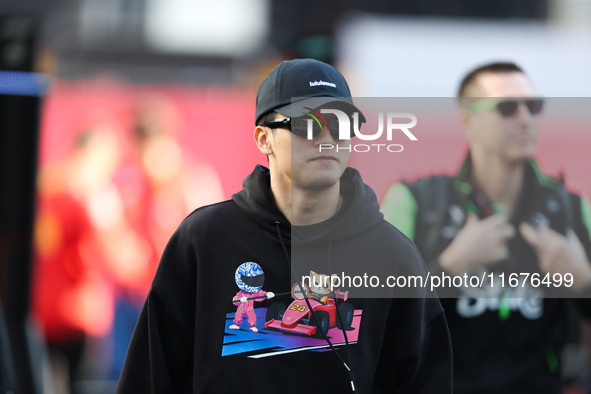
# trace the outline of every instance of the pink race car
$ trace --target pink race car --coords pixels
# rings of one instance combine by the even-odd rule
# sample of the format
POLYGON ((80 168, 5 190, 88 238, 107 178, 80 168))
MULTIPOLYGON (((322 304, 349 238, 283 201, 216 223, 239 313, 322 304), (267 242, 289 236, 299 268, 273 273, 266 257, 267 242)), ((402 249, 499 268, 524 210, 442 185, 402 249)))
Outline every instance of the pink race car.
POLYGON ((308 299, 313 312, 310 311, 306 302, 303 298, 296 298, 287 308, 283 302, 273 302, 267 310, 265 327, 278 329, 283 331, 313 336, 322 337, 322 334, 316 329, 319 328, 326 334, 330 328, 337 327, 341 329, 347 330, 351 329, 354 311, 353 305, 345 302, 340 303, 338 307, 339 320, 336 315, 337 307, 335 299, 341 298, 344 302, 348 296, 348 292, 342 293, 337 290, 334 295, 334 298, 327 297, 325 302, 320 302, 314 299, 308 299), (316 324, 312 314, 316 317, 318 324, 316 324), (341 320, 344 326, 341 327, 341 320))

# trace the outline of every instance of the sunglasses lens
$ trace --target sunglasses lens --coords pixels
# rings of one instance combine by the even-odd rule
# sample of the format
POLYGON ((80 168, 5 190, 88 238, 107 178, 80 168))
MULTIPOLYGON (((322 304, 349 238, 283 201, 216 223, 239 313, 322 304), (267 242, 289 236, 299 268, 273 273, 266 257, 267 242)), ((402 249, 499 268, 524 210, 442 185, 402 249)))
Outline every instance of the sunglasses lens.
POLYGON ((540 113, 543 107, 543 100, 541 99, 535 99, 533 100, 529 100, 525 101, 525 103, 528 109, 532 115, 535 115, 540 113))
MULTIPOLYGON (((496 105, 498 110, 503 116, 508 117, 515 115, 520 101, 514 100, 508 100, 506 101, 500 102, 496 105)), ((523 101, 529 110, 530 114, 535 115, 540 113, 543 107, 543 99, 532 99, 523 101)))
POLYGON ((500 113, 504 116, 507 117, 511 116, 515 114, 518 107, 518 102, 516 101, 502 101, 497 104, 497 108, 500 113))
POLYGON ((307 138, 308 134, 308 129, 310 123, 312 127, 313 138, 315 138, 320 134, 321 130, 319 126, 313 119, 300 118, 298 119, 293 119, 291 126, 291 132, 297 135, 302 137, 307 138))
POLYGON ((333 138, 333 139, 338 140, 339 136, 339 123, 337 119, 331 119, 327 121, 327 123, 330 133, 333 138))
MULTIPOLYGON (((315 119, 307 118, 299 118, 291 120, 291 132, 299 136, 306 138, 308 137, 308 128, 312 126, 312 133, 314 138, 318 137, 321 133, 321 127, 315 119)), ((331 135, 335 141, 339 139, 339 132, 340 128, 338 118, 332 118, 327 120, 321 119, 320 121, 324 129, 325 125, 324 123, 326 120, 326 125, 331 135)), ((353 130, 352 123, 350 120, 351 128, 351 136, 353 136, 353 130)))
POLYGON ((333 133, 336 131, 338 135, 339 126, 339 122, 337 119, 333 118, 334 119, 330 119, 327 121, 327 125, 332 134, 333 133))

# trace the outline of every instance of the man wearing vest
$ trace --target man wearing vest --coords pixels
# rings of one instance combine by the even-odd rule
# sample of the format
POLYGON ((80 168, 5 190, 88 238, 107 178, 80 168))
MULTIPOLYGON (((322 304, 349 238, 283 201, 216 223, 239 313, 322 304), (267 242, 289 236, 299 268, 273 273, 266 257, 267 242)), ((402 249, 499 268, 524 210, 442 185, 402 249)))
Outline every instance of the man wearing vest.
POLYGON ((493 63, 478 68, 467 75, 460 87, 461 124, 470 146, 470 151, 456 177, 436 176, 419 180, 411 184, 403 182, 391 186, 383 200, 381 209, 387 219, 416 243, 433 275, 460 275, 477 272, 505 272, 505 288, 495 296, 482 298, 465 288, 456 290, 455 298, 441 298, 449 324, 454 355, 454 393, 560 393, 562 389, 560 354, 566 337, 568 307, 572 303, 583 316, 591 317, 591 263, 591 206, 588 200, 567 192, 560 182, 544 176, 533 158, 537 136, 537 116, 543 107, 543 100, 535 96, 532 85, 522 69, 512 63, 493 63), (538 273, 542 279, 547 274, 572 275, 573 283, 565 298, 548 298, 548 288, 532 286, 529 282, 511 289, 507 282, 510 273, 538 273))

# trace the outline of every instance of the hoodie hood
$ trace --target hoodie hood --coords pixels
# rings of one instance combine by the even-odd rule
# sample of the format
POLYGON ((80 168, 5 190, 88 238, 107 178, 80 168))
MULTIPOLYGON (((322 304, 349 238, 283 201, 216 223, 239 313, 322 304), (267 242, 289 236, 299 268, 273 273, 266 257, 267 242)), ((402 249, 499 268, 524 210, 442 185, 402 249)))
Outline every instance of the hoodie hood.
POLYGON ((383 215, 379 210, 379 205, 376 195, 370 187, 363 183, 361 176, 358 171, 353 168, 346 168, 340 180, 341 194, 349 203, 341 209, 347 209, 346 213, 340 216, 339 220, 325 231, 314 236, 303 239, 296 233, 291 231, 291 225, 283 214, 278 209, 273 199, 270 189, 270 173, 269 169, 258 164, 254 170, 243 182, 243 190, 233 195, 232 199, 243 213, 269 233, 278 239, 276 221, 280 222, 281 232, 286 239, 291 239, 291 244, 315 244, 342 241, 365 232, 378 225, 383 219, 383 215))
POLYGON ((232 199, 241 211, 250 219, 275 238, 279 238, 277 232, 276 222, 280 223, 281 232, 288 243, 291 236, 291 225, 288 220, 278 208, 271 193, 270 186, 270 170, 262 165, 256 165, 255 169, 243 180, 243 190, 232 195, 232 199))

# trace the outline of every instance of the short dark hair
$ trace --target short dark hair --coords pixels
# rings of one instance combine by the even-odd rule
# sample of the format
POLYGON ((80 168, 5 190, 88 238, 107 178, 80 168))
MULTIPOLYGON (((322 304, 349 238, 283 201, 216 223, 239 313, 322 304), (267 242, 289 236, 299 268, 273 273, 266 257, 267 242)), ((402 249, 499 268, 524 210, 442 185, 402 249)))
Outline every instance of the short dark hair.
POLYGON ((519 72, 525 75, 524 70, 514 63, 510 62, 496 62, 492 63, 486 64, 475 69, 466 75, 462 81, 458 93, 458 97, 466 97, 467 91, 470 86, 474 83, 479 75, 485 73, 496 73, 515 72, 519 72))
POLYGON ((257 123, 257 126, 266 126, 267 124, 275 119, 275 116, 276 112, 272 111, 265 114, 260 117, 257 123))

